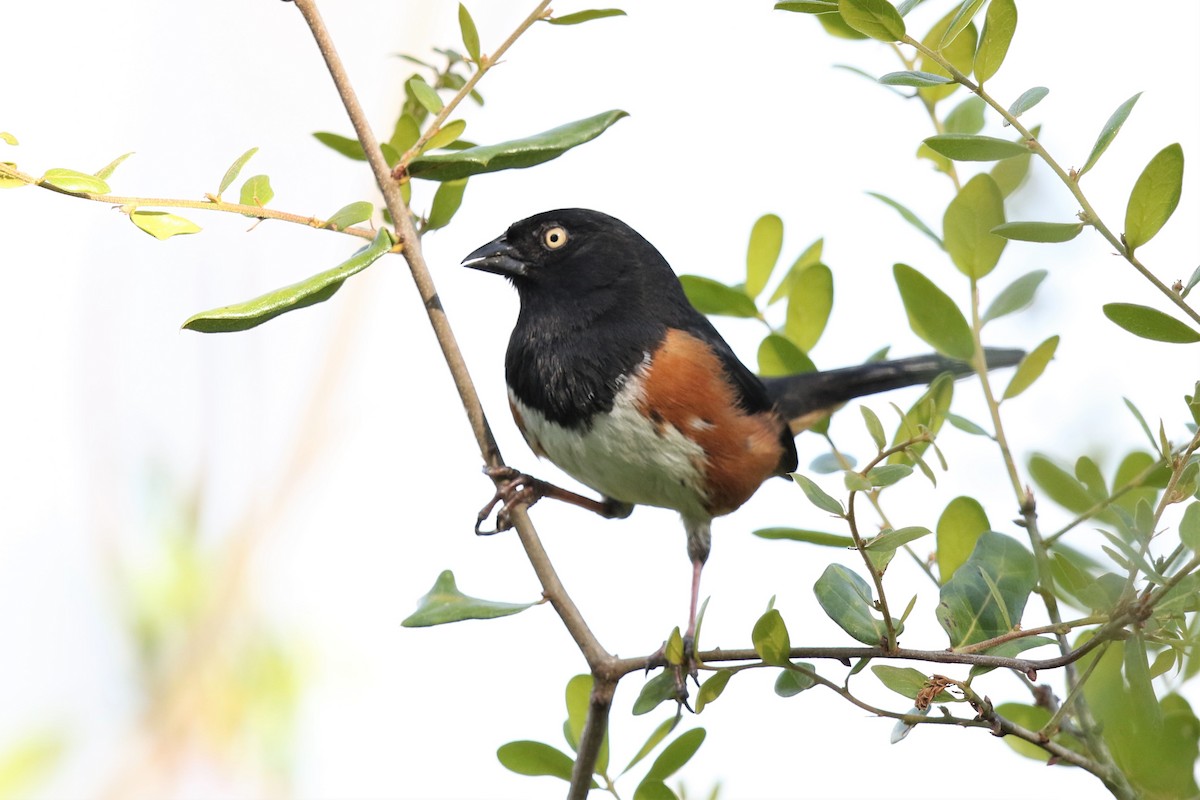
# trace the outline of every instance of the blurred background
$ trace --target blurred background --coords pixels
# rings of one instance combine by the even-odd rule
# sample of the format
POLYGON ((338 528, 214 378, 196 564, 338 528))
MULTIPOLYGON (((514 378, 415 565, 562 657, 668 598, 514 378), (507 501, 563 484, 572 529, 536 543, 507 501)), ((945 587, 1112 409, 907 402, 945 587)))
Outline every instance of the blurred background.
MULTIPOLYGON (((56 798, 561 797, 560 781, 508 774, 494 750, 513 738, 561 743, 562 688, 585 664, 551 610, 540 606, 516 617, 421 630, 399 627, 442 569, 453 569, 466 594, 511 602, 536 600, 541 592, 514 536, 474 537, 471 524, 492 489, 402 260, 390 258, 350 281, 333 300, 241 334, 199 335, 178 327, 193 312, 249 298, 340 263, 360 242, 299 226, 185 211, 204 233, 157 242, 108 206, 30 188, 0 192, 3 275, 0 500, 0 796, 56 798)), ((501 363, 517 300, 502 280, 457 268, 462 257, 521 217, 553 207, 592 206, 622 218, 654 242, 679 272, 740 281, 751 224, 768 211, 785 221, 784 266, 821 236, 836 293, 830 328, 811 356, 823 368, 857 362, 886 344, 899 356, 929 349, 909 332, 890 273, 896 260, 918 267, 964 304, 968 286, 940 251, 865 191, 897 197, 937 229, 952 186, 913 153, 930 128, 921 107, 833 64, 849 64, 875 75, 901 68, 886 45, 830 39, 811 17, 771 11, 771 3, 629 3, 629 16, 568 28, 536 25, 481 84, 486 107, 464 106, 471 141, 514 139, 616 107, 631 113, 598 140, 536 169, 473 178, 454 224, 425 238, 426 254, 507 461, 549 479, 571 482, 528 451, 508 417, 501 363)), ((89 172, 132 150, 110 181, 116 195, 201 198, 248 147, 261 148, 241 175, 270 175, 277 209, 326 216, 353 200, 378 200, 367 169, 316 143, 312 131, 352 132, 300 14, 282 2, 67 2, 6 8, 0 127, 20 141, 0 154, 33 175, 58 166, 89 172)), ((768 674, 741 676, 701 718, 709 739, 682 775, 691 795, 722 782, 724 798, 962 797, 994 797, 1105 796, 1093 778, 1022 759, 982 732, 923 728, 890 747, 891 722, 873 720, 827 692, 776 699, 768 674)), ((1017 454, 1093 455, 1109 475, 1125 452, 1146 443, 1122 396, 1179 440, 1199 362, 1195 348, 1136 340, 1102 318, 1104 301, 1166 306, 1096 234, 1061 245, 1010 244, 984 295, 1037 267, 1051 271, 1032 309, 989 325, 990 344, 1031 348, 1053 333, 1064 337, 1046 376, 1004 410, 1017 454)), ((1035 84, 1052 91, 1028 116, 1063 165, 1081 166, 1107 116, 1134 92, 1146 92, 1084 188, 1103 217, 1119 231, 1129 190, 1149 157, 1173 141, 1197 157, 1200 4, 1167 0, 1137 9, 1113 0, 1021 4, 1016 40, 990 91, 1010 101, 1035 84)), ((679 524, 671 513, 647 508, 617 523, 547 501, 533 515, 567 587, 607 649, 625 655, 648 653, 685 617, 689 571, 679 524)), ((851 554, 750 536, 768 525, 832 529, 792 485, 776 480, 738 513, 718 521, 705 581, 707 646, 747 646, 752 624, 774 594, 796 644, 845 643, 815 603, 810 586, 831 558, 855 567, 851 554)), ((366 109, 386 137, 413 66, 395 57, 459 45, 456 2, 345 0, 322 9, 366 109)), ((886 502, 896 524, 932 526, 949 498, 968 492, 983 500, 995 528, 1013 533, 1014 499, 988 441, 948 429, 940 441, 951 471, 886 502)), ((1139 255, 1167 284, 1192 274, 1200 247, 1196 170, 1189 167, 1176 216, 1139 255)), ((1009 219, 1073 220, 1075 202, 1039 163, 1009 206, 1009 219)), ((614 763, 629 759, 667 711, 630 718, 639 678, 621 684, 612 728, 614 763)), ((470 3, 488 53, 535 3, 470 3)), ((846 452, 870 457, 870 441, 852 407, 834 418, 833 437, 846 452)), ((904 644, 943 647, 931 604, 916 606, 904 644)), ((752 321, 718 323, 748 361, 763 331, 752 321)), ((960 383, 953 410, 979 422, 986 415, 976 387, 960 383)), ((1023 692, 1014 677, 993 673, 984 687, 995 700, 1023 692)), ((920 585, 919 569, 896 560, 893 596, 920 585)), ((867 401, 882 417, 918 396, 911 390, 867 401)), ((929 2, 909 18, 923 31, 951 6, 929 2)), ((799 440, 802 467, 825 450, 809 433, 799 440)), ((868 698, 903 711, 904 700, 863 684, 868 698)), ((1069 517, 1044 503, 1048 528, 1069 517)), ((1071 542, 1094 548, 1086 529, 1071 542)))

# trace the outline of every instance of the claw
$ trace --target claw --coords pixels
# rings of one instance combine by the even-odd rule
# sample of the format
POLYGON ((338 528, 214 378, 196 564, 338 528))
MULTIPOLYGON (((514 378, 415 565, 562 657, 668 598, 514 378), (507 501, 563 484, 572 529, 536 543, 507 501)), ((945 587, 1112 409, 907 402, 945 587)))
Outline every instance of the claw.
POLYGON ((492 467, 486 465, 482 471, 499 484, 492 499, 479 511, 474 529, 476 535, 491 535, 511 529, 513 525, 510 517, 512 507, 518 504, 524 504, 527 508, 537 502, 544 494, 541 481, 529 475, 507 466, 492 467), (482 525, 488 518, 495 507, 503 503, 497 514, 495 527, 491 530, 483 530, 482 525))

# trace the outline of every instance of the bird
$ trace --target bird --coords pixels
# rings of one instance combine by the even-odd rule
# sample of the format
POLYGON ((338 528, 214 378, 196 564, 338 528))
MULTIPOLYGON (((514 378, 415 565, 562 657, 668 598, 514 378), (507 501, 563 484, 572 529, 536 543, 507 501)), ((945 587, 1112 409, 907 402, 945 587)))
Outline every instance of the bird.
MULTIPOLYGON (((946 371, 960 376, 974 371, 968 363, 932 355, 763 379, 746 367, 708 319, 690 303, 671 265, 651 243, 623 221, 594 210, 569 208, 543 212, 511 224, 504 234, 467 255, 461 266, 505 276, 516 289, 520 307, 504 358, 508 398, 513 420, 533 452, 602 496, 598 501, 505 467, 487 471, 503 485, 478 517, 481 524, 501 501, 496 530, 508 527, 507 509, 548 496, 570 502, 611 518, 626 518, 637 504, 674 509, 682 520, 692 572, 688 623, 683 640, 690 659, 694 640, 701 573, 710 553, 712 520, 740 508, 768 478, 793 474, 799 466, 794 436, 833 409, 855 397, 930 381, 946 371)), ((988 349, 988 368, 1015 365, 1025 353, 1016 349, 988 349)))

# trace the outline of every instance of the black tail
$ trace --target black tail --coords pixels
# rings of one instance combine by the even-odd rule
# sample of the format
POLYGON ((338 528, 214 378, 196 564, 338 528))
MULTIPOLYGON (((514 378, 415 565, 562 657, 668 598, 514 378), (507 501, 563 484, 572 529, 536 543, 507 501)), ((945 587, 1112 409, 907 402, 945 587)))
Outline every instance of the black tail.
MULTIPOLYGON (((802 431, 825 414, 853 398, 908 386, 929 383, 942 373, 949 372, 957 376, 969 375, 973 370, 968 363, 932 354, 928 355, 873 363, 838 369, 762 379, 769 397, 781 415, 789 421, 794 432, 802 431)), ((1016 365, 1026 353, 1022 350, 986 348, 985 355, 989 369, 1016 365)))

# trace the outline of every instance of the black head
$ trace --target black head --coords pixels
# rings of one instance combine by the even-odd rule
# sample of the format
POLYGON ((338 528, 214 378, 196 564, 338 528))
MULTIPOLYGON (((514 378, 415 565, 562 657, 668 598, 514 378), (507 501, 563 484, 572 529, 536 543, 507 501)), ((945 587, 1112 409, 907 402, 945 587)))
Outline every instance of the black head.
POLYGON ((677 279, 664 258, 647 240, 619 219, 588 209, 562 209, 544 212, 512 224, 502 236, 469 254, 462 265, 507 276, 519 291, 523 310, 552 304, 557 310, 591 319, 619 306, 633 313, 648 303, 658 308, 686 303, 677 279))

